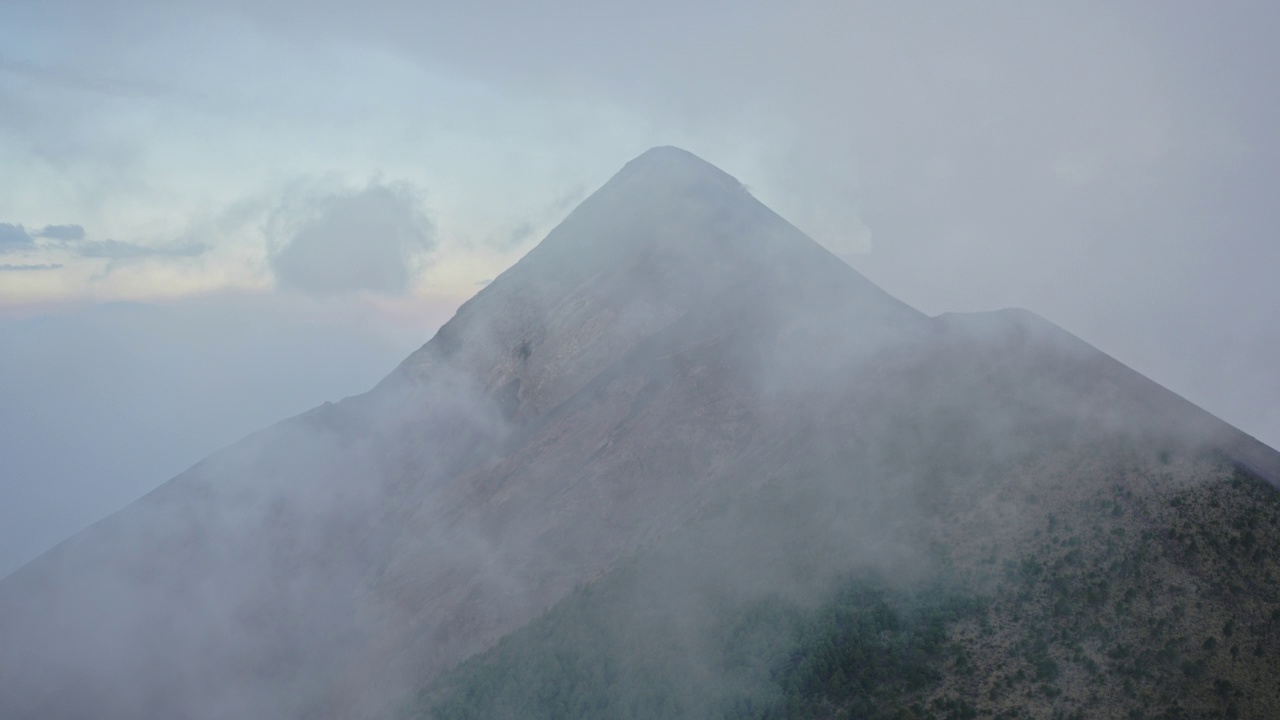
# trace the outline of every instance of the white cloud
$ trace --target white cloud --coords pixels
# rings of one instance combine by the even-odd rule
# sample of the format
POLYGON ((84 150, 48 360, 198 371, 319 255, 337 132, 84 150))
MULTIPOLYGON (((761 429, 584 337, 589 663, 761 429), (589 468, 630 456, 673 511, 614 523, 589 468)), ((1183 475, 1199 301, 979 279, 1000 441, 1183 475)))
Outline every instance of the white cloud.
POLYGON ((0 223, 0 253, 9 251, 26 249, 34 245, 34 241, 29 233, 22 224, 0 223))
POLYGON ((35 235, 39 237, 65 242, 73 242, 85 239, 86 233, 82 226, 75 224, 65 224, 63 225, 47 225, 35 235))

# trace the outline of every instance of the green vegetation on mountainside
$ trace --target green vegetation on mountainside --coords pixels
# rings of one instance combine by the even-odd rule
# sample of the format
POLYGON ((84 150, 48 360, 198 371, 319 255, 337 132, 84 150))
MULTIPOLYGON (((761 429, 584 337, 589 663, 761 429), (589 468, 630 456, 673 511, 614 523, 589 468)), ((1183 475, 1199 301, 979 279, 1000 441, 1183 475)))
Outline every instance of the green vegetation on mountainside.
POLYGON ((1006 469, 952 481, 951 503, 928 503, 910 532, 927 572, 852 571, 860 562, 825 550, 821 536, 833 526, 810 523, 808 533, 784 534, 779 528, 802 528, 806 504, 763 493, 753 511, 709 521, 677 550, 650 549, 576 591, 544 615, 421 690, 406 709, 406 716, 445 720, 521 718, 937 718, 1166 718, 1280 718, 1280 492, 1210 456, 1168 453, 1147 457, 1114 448, 1110 452, 1006 469), (740 557, 719 563, 728 548, 761 535, 781 551, 759 565, 766 577, 755 588, 740 557), (800 568, 793 584, 778 583, 778 565, 800 568), (742 537, 721 538, 728 527, 741 527, 742 537))
MULTIPOLYGON (((735 719, 816 718, 841 708, 849 717, 896 718, 899 708, 919 703, 923 691, 941 680, 937 668, 950 647, 947 628, 957 619, 982 614, 974 599, 937 590, 913 592, 893 589, 869 576, 847 579, 819 605, 809 606, 777 596, 712 608, 715 621, 704 627, 685 627, 672 617, 635 618, 619 627, 616 608, 632 602, 629 572, 622 572, 582 589, 531 625, 503 640, 496 648, 465 663, 419 696, 414 709, 440 720, 464 720, 473 718, 582 719, 715 718, 735 719)), ((950 701, 955 710, 940 717, 966 717, 958 700, 950 701)))
POLYGON ((1280 504, 1276 490, 1243 473, 1200 466, 1204 481, 1179 485, 1171 472, 1141 467, 1111 476, 1109 484, 1043 513, 1027 545, 998 561, 995 547, 983 563, 997 577, 987 618, 957 623, 951 637, 965 648, 962 662, 952 663, 937 691, 963 697, 989 717, 1132 718, 1280 718, 1280 565, 1280 504))

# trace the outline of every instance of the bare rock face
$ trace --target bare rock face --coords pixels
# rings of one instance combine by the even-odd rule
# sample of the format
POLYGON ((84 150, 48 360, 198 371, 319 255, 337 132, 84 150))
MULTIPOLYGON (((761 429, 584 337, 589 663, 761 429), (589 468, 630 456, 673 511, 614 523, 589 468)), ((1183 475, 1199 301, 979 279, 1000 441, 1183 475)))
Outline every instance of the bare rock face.
MULTIPOLYGON (((373 712, 422 680, 485 648, 638 548, 673 531, 707 509, 792 474, 843 476, 850 452, 908 466, 916 455, 945 452, 957 457, 1034 452, 1041 444, 1131 431, 1221 448, 1276 481, 1276 454, 1038 317, 1023 312, 929 318, 893 299, 751 197, 738 181, 682 150, 657 147, 631 162, 524 258, 467 302, 434 337, 373 390, 270 427, 211 457, 0 582, 0 717, 351 717, 373 712)), ((832 502, 891 496, 892 476, 863 471, 842 481, 832 502)))

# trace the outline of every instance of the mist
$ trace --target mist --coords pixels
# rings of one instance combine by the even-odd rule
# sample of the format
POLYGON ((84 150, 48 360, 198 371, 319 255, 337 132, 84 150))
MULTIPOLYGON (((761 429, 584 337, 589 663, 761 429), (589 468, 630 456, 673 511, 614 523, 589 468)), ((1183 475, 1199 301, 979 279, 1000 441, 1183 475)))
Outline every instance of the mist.
MULTIPOLYGON (((865 598, 867 590, 840 590, 850 575, 885 579, 887 591, 911 597, 942 581, 948 593, 996 593, 1003 587, 989 571, 952 579, 946 568, 981 557, 1012 562, 1045 505, 1065 513, 1084 488, 1106 487, 1118 471, 1125 489, 1176 456, 1200 482, 1220 482, 1234 461, 1275 484, 1280 468, 1276 453, 1030 312, 931 317, 892 297, 760 203, 737 180, 686 151, 665 146, 632 160, 517 263, 479 290, 433 337, 364 393, 316 407, 213 453, 162 486, 14 573, 0 587, 9 711, 15 714, 376 717, 439 712, 449 704, 436 680, 469 688, 467 659, 520 651, 546 611, 569 612, 580 592, 622 599, 595 612, 620 634, 608 662, 650 662, 625 651, 635 634, 684 637, 660 662, 670 669, 697 668, 707 701, 730 702, 769 674, 768 656, 720 669, 713 619, 776 606, 797 623, 835 598, 865 598)), ((481 717, 522 715, 521 670, 481 685, 501 694, 481 717)), ((284 335, 332 370, 350 355, 284 335)), ((342 307, 295 295, 293 310, 342 307)), ((764 646, 787 642, 786 623, 773 627, 764 646)), ((202 325, 223 316, 215 303, 202 325)), ((686 686, 659 680, 665 694, 686 686)))
POLYGON ((370 322, 369 309, 260 296, 221 296, 170 303, 114 303, 31 318, 0 320, 0 406, 0 452, 6 460, 0 490, 0 573, 4 576, 79 530, 127 505, 208 455, 261 428, 326 402, 367 391, 420 343, 421 325, 388 319, 370 322))
MULTIPOLYGON (((17 716, 360 717, 562 717, 539 689, 608 688, 610 712, 737 717, 801 706, 787 688, 846 601, 873 596, 872 616, 929 618, 920 637, 905 619, 881 658, 945 683, 927 691, 863 677, 923 707, 1062 714, 1168 701, 1204 715, 1270 692, 1274 618, 1239 596, 1273 597, 1278 461, 1280 296, 1274 285, 1277 170, 1274 9, 1074 4, 1070 7, 681 3, 440 6, 416 3, 97 3, 59 0, 0 8, 0 194, 0 526, 0 708, 17 716)), ((814 706, 849 710, 857 702, 821 683, 814 706)))
POLYGON ((6 150, 27 181, 0 194, 0 222, 55 225, 99 220, 129 230, 108 207, 125 200, 140 213, 165 177, 175 200, 159 227, 181 227, 193 195, 229 205, 275 178, 331 174, 413 180, 434 195, 444 249, 518 243, 468 280, 492 279, 564 214, 544 212, 559 198, 602 183, 620 164, 649 146, 675 143, 735 172, 767 203, 899 297, 929 314, 1026 306, 1272 444, 1280 443, 1280 419, 1267 399, 1280 393, 1268 364, 1280 348, 1272 319, 1280 309, 1266 270, 1280 261, 1273 243, 1277 105, 1273 92, 1275 9, 1261 2, 1210 11, 1192 2, 1137 9, 1101 3, 1031 8, 996 2, 965 8, 807 4, 784 9, 755 4, 652 4, 626 10, 565 1, 536 13, 494 2, 465 9, 388 0, 359 8, 343 3, 178 3, 159 15, 145 2, 97 6, 67 1, 8 4, 5 76, 6 150), (217 158, 193 148, 211 132, 222 138, 217 158), (205 157, 200 173, 166 158, 205 157), (107 134, 90 117, 119 129, 107 134))

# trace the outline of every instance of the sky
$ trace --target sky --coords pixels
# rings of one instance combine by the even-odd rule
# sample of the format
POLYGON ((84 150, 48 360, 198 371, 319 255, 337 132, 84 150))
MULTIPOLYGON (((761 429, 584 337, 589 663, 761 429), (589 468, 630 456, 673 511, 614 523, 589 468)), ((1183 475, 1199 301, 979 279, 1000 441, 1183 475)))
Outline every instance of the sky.
POLYGON ((518 258, 626 161, 655 145, 678 144, 738 177, 752 193, 892 294, 929 314, 1020 307, 1031 309, 1274 447, 1280 445, 1280 286, 1275 283, 1280 185, 1280 52, 1273 41, 1280 10, 1274 3, 1106 3, 602 2, 202 1, 7 0, 0 10, 0 576, 209 454, 263 425, 368 388, 429 337, 460 303, 518 258))

